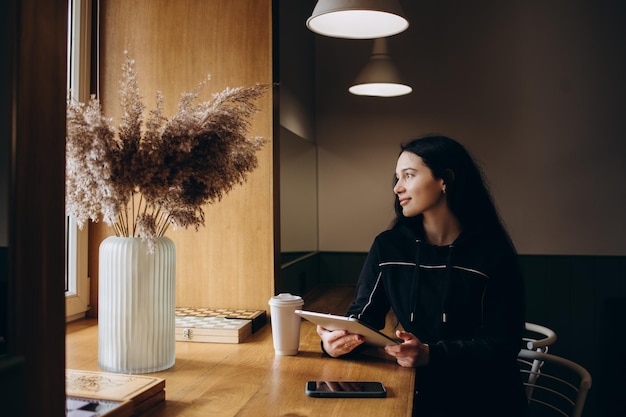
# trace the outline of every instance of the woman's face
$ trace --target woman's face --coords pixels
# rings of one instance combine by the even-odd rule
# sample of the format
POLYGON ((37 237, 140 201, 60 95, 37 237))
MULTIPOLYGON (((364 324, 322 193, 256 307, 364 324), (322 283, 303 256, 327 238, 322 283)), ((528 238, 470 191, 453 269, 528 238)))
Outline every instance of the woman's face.
POLYGON ((398 196, 404 217, 413 217, 439 207, 446 202, 443 191, 445 188, 443 179, 435 179, 430 168, 423 162, 422 158, 411 152, 403 151, 397 160, 396 173, 397 182, 393 189, 394 193, 398 196))

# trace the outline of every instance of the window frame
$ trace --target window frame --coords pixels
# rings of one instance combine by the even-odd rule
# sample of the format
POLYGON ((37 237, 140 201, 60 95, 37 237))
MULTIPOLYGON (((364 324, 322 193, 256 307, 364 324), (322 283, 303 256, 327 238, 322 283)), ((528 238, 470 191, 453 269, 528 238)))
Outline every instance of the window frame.
MULTIPOLYGON (((70 93, 73 99, 83 102, 87 102, 90 96, 91 34, 92 11, 91 0, 68 0, 68 36, 67 65, 68 71, 68 97, 70 93)), ((73 321, 85 317, 90 307, 90 280, 88 274, 88 227, 86 226, 81 230, 72 216, 66 216, 66 278, 67 289, 65 294, 66 306, 66 322, 73 321)))

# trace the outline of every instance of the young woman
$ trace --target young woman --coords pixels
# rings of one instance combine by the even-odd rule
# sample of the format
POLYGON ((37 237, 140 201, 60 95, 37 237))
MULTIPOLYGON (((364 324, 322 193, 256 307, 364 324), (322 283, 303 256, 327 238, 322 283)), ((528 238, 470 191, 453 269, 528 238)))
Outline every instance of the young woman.
MULTIPOLYGON (((413 416, 448 416, 514 417, 526 415, 526 401, 516 360, 520 348, 524 323, 524 290, 514 247, 500 219, 478 167, 462 145, 446 136, 428 136, 403 145, 397 162, 394 185, 396 218, 391 228, 377 236, 371 248, 358 281, 355 297, 347 313, 379 329, 384 328, 386 315, 391 307, 403 329, 396 332, 403 343, 385 349, 402 367, 416 367, 413 416)), ((341 331, 331 331, 318 327, 324 351, 332 357, 347 355, 363 343, 361 336, 341 331)))

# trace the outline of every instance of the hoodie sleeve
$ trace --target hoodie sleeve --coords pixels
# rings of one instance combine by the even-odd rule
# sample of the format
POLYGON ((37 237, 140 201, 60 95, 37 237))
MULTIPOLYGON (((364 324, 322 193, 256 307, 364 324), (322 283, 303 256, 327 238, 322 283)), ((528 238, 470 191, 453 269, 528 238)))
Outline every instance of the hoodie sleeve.
POLYGON ((390 306, 389 302, 386 296, 381 276, 379 264, 379 254, 377 241, 374 241, 365 261, 364 265, 361 271, 355 292, 355 298, 349 307, 346 315, 355 317, 361 320, 377 329, 383 329, 385 326, 385 318, 390 306))

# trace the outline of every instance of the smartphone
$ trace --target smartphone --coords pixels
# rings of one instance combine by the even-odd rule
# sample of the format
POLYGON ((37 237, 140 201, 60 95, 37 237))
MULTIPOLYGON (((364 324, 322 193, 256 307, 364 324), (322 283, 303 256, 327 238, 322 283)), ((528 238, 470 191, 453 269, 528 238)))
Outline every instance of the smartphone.
POLYGON ((325 398, 338 397, 367 398, 377 398, 386 397, 386 390, 382 382, 368 381, 321 381, 307 381, 306 386, 306 395, 313 397, 327 397, 325 398))

